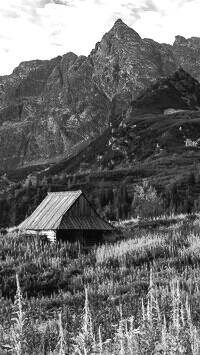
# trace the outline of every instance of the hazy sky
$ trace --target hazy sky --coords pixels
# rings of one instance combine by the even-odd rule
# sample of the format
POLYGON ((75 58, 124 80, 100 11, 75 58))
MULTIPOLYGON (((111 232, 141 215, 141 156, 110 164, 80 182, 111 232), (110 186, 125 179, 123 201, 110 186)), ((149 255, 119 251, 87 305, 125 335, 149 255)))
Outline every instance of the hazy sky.
POLYGON ((79 55, 82 54, 88 55, 90 51, 94 48, 96 42, 100 40, 105 32, 109 31, 117 19, 120 18, 128 25, 138 32, 142 38, 146 37, 151 38, 159 42, 173 43, 175 35, 179 34, 187 38, 193 36, 200 37, 200 0, 0 0, 0 75, 10 74, 14 68, 22 61, 34 59, 49 59, 67 52, 71 51, 79 55))

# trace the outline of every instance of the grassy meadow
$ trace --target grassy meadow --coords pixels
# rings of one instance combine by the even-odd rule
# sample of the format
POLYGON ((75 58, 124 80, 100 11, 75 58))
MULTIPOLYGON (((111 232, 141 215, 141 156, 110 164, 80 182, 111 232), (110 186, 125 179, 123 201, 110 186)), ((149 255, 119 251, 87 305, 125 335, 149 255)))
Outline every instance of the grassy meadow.
POLYGON ((120 224, 123 238, 114 243, 97 246, 84 252, 79 244, 45 244, 38 238, 18 234, 14 232, 0 238, 0 354, 26 355, 48 355, 52 354, 87 355, 152 355, 163 354, 168 355, 178 354, 196 355, 200 353, 200 218, 197 214, 194 218, 188 216, 172 217, 171 222, 167 219, 139 225, 132 220, 120 224))

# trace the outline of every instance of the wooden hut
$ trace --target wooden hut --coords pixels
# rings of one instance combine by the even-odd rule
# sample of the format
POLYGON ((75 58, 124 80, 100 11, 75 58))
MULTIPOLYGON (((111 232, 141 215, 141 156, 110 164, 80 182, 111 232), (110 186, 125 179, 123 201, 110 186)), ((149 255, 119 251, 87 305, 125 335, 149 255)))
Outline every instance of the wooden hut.
POLYGON ((81 190, 78 191, 50 192, 32 214, 23 222, 19 225, 19 229, 33 234, 38 233, 41 235, 52 236, 54 235, 57 239, 67 240, 73 242, 78 240, 84 244, 93 244, 101 242, 106 234, 111 236, 116 229, 109 223, 99 216, 98 214, 91 205, 81 190))

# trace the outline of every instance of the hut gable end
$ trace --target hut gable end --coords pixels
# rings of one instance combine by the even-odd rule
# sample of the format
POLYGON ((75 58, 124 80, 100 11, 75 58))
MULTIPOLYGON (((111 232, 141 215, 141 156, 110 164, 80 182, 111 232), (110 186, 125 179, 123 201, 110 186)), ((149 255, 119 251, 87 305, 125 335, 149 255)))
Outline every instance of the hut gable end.
POLYGON ((79 196, 79 197, 71 207, 67 213, 67 215, 72 217, 73 216, 81 217, 92 216, 96 216, 96 213, 83 194, 79 196))

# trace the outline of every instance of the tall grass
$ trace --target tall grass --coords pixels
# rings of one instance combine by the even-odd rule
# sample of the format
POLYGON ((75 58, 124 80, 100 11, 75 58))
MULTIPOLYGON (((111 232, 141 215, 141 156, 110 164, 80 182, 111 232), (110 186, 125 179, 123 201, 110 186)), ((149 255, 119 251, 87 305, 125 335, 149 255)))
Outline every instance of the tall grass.
POLYGON ((199 247, 200 237, 195 223, 194 227, 186 228, 183 224, 174 230, 138 231, 138 237, 135 232, 133 237, 113 244, 95 247, 86 254, 81 252, 80 245, 62 244, 44 245, 39 239, 14 235, 0 238, 0 287, 2 294, 0 305, 0 354, 5 355, 9 349, 15 354, 47 355, 54 354, 98 354, 111 355, 125 354, 129 355, 172 354, 200 354, 199 343, 200 329, 199 325, 200 315, 199 293, 200 285, 200 260, 199 247))

